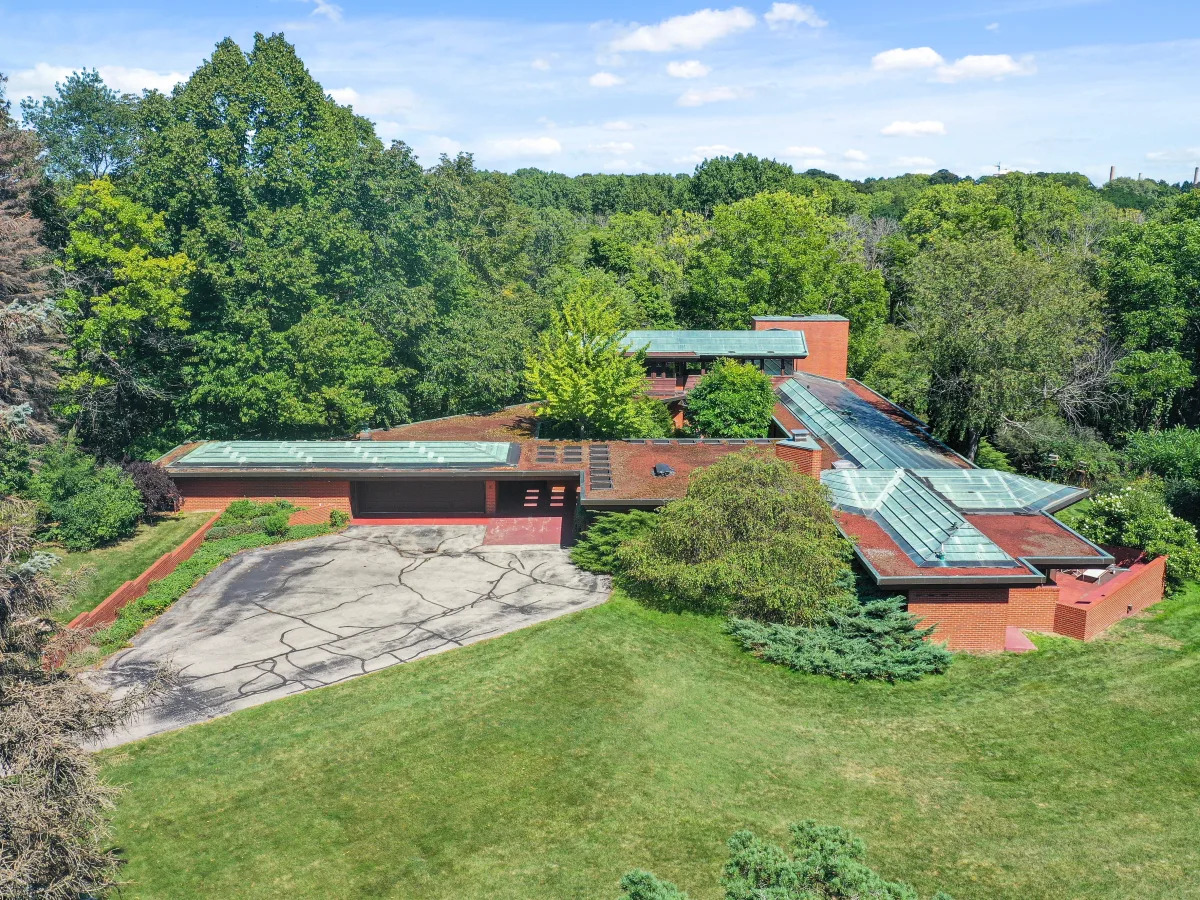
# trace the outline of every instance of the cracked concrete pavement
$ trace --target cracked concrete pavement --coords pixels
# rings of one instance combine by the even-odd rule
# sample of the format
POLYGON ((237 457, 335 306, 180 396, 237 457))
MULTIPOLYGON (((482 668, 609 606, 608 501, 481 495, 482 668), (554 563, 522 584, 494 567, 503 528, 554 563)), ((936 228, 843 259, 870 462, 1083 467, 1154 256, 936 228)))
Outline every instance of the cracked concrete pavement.
POLYGON ((111 746, 206 720, 284 696, 327 685, 503 633, 605 601, 610 590, 608 579, 577 570, 559 547, 483 545, 484 526, 356 526, 339 534, 242 553, 220 566, 135 637, 132 647, 115 655, 101 669, 85 674, 90 682, 119 694, 146 681, 164 663, 179 672, 178 683, 130 726, 105 738, 102 746, 111 746))

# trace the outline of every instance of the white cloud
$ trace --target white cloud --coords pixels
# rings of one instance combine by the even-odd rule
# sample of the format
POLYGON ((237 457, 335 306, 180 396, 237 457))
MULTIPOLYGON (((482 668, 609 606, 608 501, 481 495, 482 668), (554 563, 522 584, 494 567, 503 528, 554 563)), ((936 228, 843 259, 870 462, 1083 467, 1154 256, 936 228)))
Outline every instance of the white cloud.
POLYGON ((934 120, 924 120, 920 121, 894 121, 880 130, 880 134, 887 136, 898 136, 911 137, 937 135, 946 135, 946 128, 943 122, 934 120))
POLYGON ((806 24, 815 28, 823 27, 828 24, 825 20, 821 19, 813 7, 787 2, 775 2, 768 12, 764 14, 764 19, 772 29, 779 29, 794 24, 806 24))
POLYGON ((617 86, 624 83, 624 79, 612 73, 603 71, 593 74, 588 80, 590 85, 596 87, 605 88, 617 86))
POLYGON ((935 161, 929 157, 917 156, 904 156, 896 158, 896 165, 909 168, 910 170, 920 172, 933 169, 935 165, 935 161))
POLYGON ((673 77, 686 79, 703 77, 707 75, 711 72, 711 67, 707 66, 696 60, 689 60, 687 61, 675 61, 668 63, 667 68, 668 74, 673 77))
POLYGON ((785 149, 785 155, 790 158, 799 157, 822 157, 826 154, 822 148, 815 146, 791 146, 785 149))
POLYGON ((731 156, 741 151, 736 148, 722 144, 714 144, 712 145, 701 145, 693 148, 693 152, 684 156, 676 157, 674 161, 678 163, 699 163, 707 159, 722 156, 731 156))
POLYGON ((1147 160, 1162 162, 1177 162, 1200 163, 1200 146, 1188 148, 1146 152, 1147 160))
POLYGON ((540 71, 546 71, 550 69, 551 65, 549 61, 543 58, 537 58, 530 63, 531 67, 540 71))
POLYGON ((409 89, 401 87, 388 87, 373 91, 361 93, 349 86, 328 91, 335 101, 341 104, 353 105, 355 112, 361 115, 386 117, 409 114, 417 107, 417 96, 409 89))
POLYGON ((855 162, 864 162, 869 159, 868 155, 863 151, 856 149, 847 149, 843 155, 844 159, 855 162))
POLYGON ((343 87, 345 88, 331 89, 327 91, 330 97, 338 104, 352 106, 359 101, 359 93, 350 87, 343 87))
POLYGON ((641 26, 630 33, 612 42, 611 49, 615 51, 632 51, 665 52, 677 49, 698 49, 716 40, 753 27, 756 21, 755 15, 742 7, 734 7, 727 10, 704 9, 691 14, 672 17, 655 25, 641 26))
POLYGON ((427 159, 431 159, 443 154, 453 157, 464 149, 461 143, 449 137, 431 134, 422 136, 412 141, 414 148, 420 157, 427 159))
POLYGON ((563 150, 560 142, 556 138, 544 137, 530 137, 495 139, 489 142, 492 152, 499 156, 551 156, 559 153, 563 150))
POLYGON ((1036 70, 1032 57, 1026 56, 1018 60, 1007 54, 994 55, 968 55, 938 69, 938 80, 944 82, 954 82, 973 79, 1000 79, 1007 76, 1024 76, 1033 74, 1036 70))
POLYGON ((628 131, 633 130, 633 125, 628 122, 620 120, 605 122, 602 127, 606 130, 611 131, 628 131))
POLYGON ((684 107, 696 107, 710 103, 728 101, 737 99, 742 95, 739 91, 730 87, 722 86, 709 89, 689 89, 677 99, 677 105, 684 107))
MULTIPOLYGON (((188 76, 183 73, 174 71, 163 73, 144 68, 117 66, 97 66, 97 72, 107 85, 120 93, 139 93, 146 88, 168 92, 178 83, 187 80, 188 76)), ((10 76, 7 93, 13 100, 29 96, 40 97, 54 94, 55 84, 65 82, 74 70, 68 67, 54 66, 44 62, 40 62, 31 68, 13 72, 10 76)))
POLYGON ((944 58, 929 46, 913 48, 896 48, 876 54, 872 59, 872 69, 879 71, 912 70, 917 69, 930 68, 944 64, 944 58))
POLYGON ((994 22, 988 24, 985 28, 990 31, 995 31, 999 30, 1000 26, 999 22, 994 22))
POLYGON ((331 3, 326 0, 312 0, 314 7, 311 15, 321 15, 326 17, 333 22, 341 22, 343 10, 341 6, 331 3))
POLYGON ((589 149, 596 152, 616 154, 625 154, 635 150, 635 144, 625 141, 611 141, 596 145, 592 145, 589 149))

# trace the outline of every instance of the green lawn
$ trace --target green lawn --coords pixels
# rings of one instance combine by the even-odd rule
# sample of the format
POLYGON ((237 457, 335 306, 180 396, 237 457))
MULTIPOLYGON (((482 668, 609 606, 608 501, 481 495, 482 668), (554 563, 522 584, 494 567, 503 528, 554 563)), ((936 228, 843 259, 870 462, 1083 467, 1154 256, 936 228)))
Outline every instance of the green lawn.
POLYGON ((716 620, 651 612, 625 598, 510 635, 105 753, 106 777, 128 787, 116 813, 118 842, 128 860, 126 898, 257 897, 529 898, 615 897, 620 874, 639 865, 677 882, 696 898, 715 898, 726 836, 743 825, 782 840, 786 822, 804 818, 850 827, 868 840, 869 863, 928 892, 941 886, 959 898, 1184 898, 1200 894, 1200 590, 1166 603, 1158 619, 1119 625, 1115 636, 1088 645, 1047 637, 1036 654, 957 659, 948 675, 902 686, 838 683, 765 665, 736 650, 716 620))
POLYGON ((140 525, 134 536, 115 545, 84 552, 56 551, 64 557, 53 571, 54 576, 65 579, 85 568, 91 569, 90 574, 85 574, 69 606, 55 613, 57 619, 68 622, 80 613, 94 608, 124 582, 135 578, 148 568, 158 557, 180 545, 210 517, 210 513, 163 516, 151 523, 140 525))

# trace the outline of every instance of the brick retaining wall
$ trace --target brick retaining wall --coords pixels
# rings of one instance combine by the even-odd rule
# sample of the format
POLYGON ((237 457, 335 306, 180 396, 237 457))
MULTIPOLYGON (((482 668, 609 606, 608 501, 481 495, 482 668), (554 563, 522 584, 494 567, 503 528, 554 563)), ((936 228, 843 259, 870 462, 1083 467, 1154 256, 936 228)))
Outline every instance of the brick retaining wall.
POLYGON ((1091 640, 1119 620, 1138 613, 1161 600, 1164 594, 1167 557, 1159 557, 1147 563, 1140 564, 1078 597, 1065 593, 1055 608, 1055 632, 1083 640, 1091 640), (1079 599, 1091 601, 1084 605, 1079 599))
POLYGON ((209 518, 199 529, 177 548, 163 555, 135 579, 125 582, 92 610, 82 613, 70 622, 68 627, 75 629, 86 629, 104 627, 112 624, 123 607, 132 601, 145 595, 150 583, 161 579, 172 573, 179 564, 191 557, 203 541, 209 530, 220 516, 219 512, 209 518))

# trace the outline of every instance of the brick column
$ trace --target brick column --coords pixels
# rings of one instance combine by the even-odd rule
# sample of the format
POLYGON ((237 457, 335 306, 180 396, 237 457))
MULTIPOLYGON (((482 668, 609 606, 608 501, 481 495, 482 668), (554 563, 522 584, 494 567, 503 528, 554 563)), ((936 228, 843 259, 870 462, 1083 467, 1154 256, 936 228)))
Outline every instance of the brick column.
POLYGON ((494 480, 488 480, 485 484, 485 513, 488 515, 495 515, 497 511, 497 482, 494 480))

